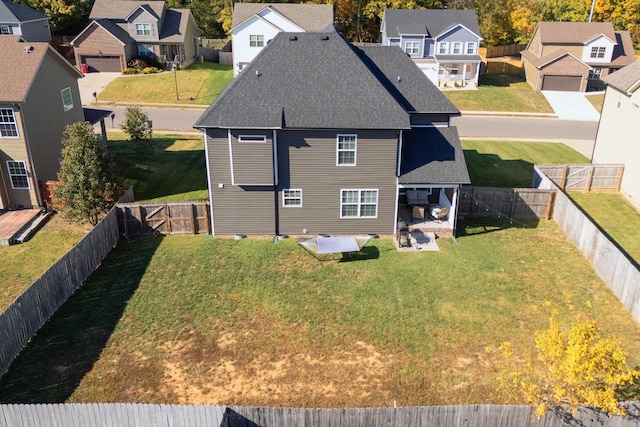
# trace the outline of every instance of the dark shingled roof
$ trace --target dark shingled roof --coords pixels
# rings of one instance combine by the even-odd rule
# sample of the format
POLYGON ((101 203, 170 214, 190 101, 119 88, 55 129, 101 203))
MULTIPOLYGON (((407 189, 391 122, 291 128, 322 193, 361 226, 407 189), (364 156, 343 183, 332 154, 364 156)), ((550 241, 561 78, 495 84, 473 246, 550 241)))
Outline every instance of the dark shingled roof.
MULTIPOLYGON (((410 129, 409 114, 378 78, 380 73, 372 72, 361 58, 362 51, 352 45, 338 33, 279 33, 225 90, 197 121, 194 128, 262 128, 369 129, 410 129)), ((404 67, 403 60, 415 67, 407 56, 402 55, 399 66, 404 67)), ((439 98, 439 105, 451 105, 439 98)))
POLYGON ((430 128, 418 128, 403 132, 402 155, 399 183, 404 184, 470 184, 470 179, 456 127, 432 127, 430 128))
POLYGON ((126 30, 114 23, 108 19, 100 19, 93 21, 98 25, 110 33, 121 42, 124 44, 135 43, 135 41, 129 34, 126 30))
POLYGON ((5 23, 17 23, 49 19, 48 16, 32 8, 14 3, 8 0, 0 0, 0 22, 5 23))
POLYGON ((104 18, 125 20, 137 8, 144 5, 152 9, 157 17, 161 17, 166 7, 165 1, 151 0, 146 1, 144 0, 95 0, 89 18, 94 20, 104 18))
POLYGON ((537 23, 537 30, 540 35, 540 39, 543 44, 583 44, 600 35, 604 35, 615 43, 616 41, 615 33, 612 22, 556 22, 542 21, 537 23))
POLYGON ((604 77, 603 81, 609 85, 619 90, 628 94, 635 92, 640 84, 640 62, 635 62, 615 72, 604 77))
POLYGON ((399 34, 415 34, 418 29, 422 27, 423 31, 416 34, 425 34, 432 38, 436 38, 457 24, 462 25, 479 36, 481 35, 476 14, 474 10, 425 9, 420 10, 394 9, 385 9, 383 20, 384 18, 387 37, 399 37, 399 34))
POLYGON ((422 113, 436 113, 461 114, 458 110, 408 57, 398 46, 363 46, 358 48, 364 55, 360 55, 363 62, 367 63, 374 74, 396 98, 406 111, 422 113))

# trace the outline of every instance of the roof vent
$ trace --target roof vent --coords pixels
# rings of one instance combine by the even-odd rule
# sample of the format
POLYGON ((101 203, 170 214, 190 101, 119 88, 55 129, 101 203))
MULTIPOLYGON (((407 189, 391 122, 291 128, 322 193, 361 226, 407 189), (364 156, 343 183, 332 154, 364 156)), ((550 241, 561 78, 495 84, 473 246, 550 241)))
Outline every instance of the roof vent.
POLYGON ((262 73, 258 70, 256 70, 256 76, 258 77, 262 75, 262 73))
POLYGON ((397 76, 397 81, 400 82, 402 81, 402 77, 401 76, 397 76))
POLYGON ((297 36, 290 36, 289 39, 289 41, 297 41, 298 37, 297 39, 297 36))
POLYGON ((321 37, 321 41, 322 40, 324 41, 329 40, 329 36, 327 35, 322 35, 321 37))
POLYGON ((30 53, 34 50, 34 47, 32 46, 28 46, 24 48, 25 53, 29 54, 30 53))

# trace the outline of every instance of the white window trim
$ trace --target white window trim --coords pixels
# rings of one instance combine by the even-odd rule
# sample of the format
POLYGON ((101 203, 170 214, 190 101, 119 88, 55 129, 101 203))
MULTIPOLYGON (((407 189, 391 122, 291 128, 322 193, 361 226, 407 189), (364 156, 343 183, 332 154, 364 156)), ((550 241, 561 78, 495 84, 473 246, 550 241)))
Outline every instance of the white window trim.
POLYGON ((474 42, 466 42, 465 47, 465 54, 469 55, 473 55, 477 53, 476 43, 474 42), (471 47, 471 52, 469 52, 469 51, 471 47))
POLYGON ((601 67, 594 67, 589 71, 589 75, 588 78, 594 80, 594 79, 597 80, 602 78, 602 74, 603 68, 601 67), (597 73, 595 72, 598 71, 597 73))
POLYGON ((302 189, 283 189, 282 192, 282 206, 285 208, 299 208, 303 207, 303 196, 302 189), (286 196, 286 192, 294 192, 292 191, 297 191, 299 192, 299 196, 286 196), (299 200, 299 204, 286 204, 286 203, 289 199, 289 201, 294 200, 299 200))
POLYGON ((20 135, 14 110, 10 108, 0 108, 0 111, 6 110, 11 112, 11 117, 13 121, 11 122, 0 122, 0 124, 11 124, 15 127, 15 131, 16 135, 14 136, 9 136, 3 135, 0 130, 0 138, 15 139, 19 139, 20 135))
POLYGON ((420 51, 420 42, 415 40, 408 40, 410 41, 405 41, 405 53, 406 53, 413 56, 414 55, 419 55, 420 51))
POLYGON ((12 26, 2 24, 4 25, 0 25, 0 34, 13 34, 13 31, 12 26))
POLYGON ((240 143, 257 144, 266 143, 267 139, 266 135, 238 135, 237 141, 240 143))
POLYGON ((136 35, 139 36, 151 36, 151 24, 147 23, 136 23, 135 25, 136 31, 136 35), (147 31, 148 29, 148 33, 147 35, 147 31))
POLYGON ((606 55, 606 46, 593 46, 592 45, 591 50, 589 57, 591 59, 604 59, 606 55), (602 53, 600 53, 601 51, 602 49, 602 53))
POLYGON ((344 166, 351 167, 356 166, 357 162, 357 141, 358 139, 357 134, 338 134, 336 138, 336 166, 344 166), (340 137, 354 137, 354 148, 350 149, 340 148, 340 137), (354 159, 353 163, 340 163, 340 152, 354 152, 354 159))
POLYGON ((264 47, 264 35, 260 34, 253 34, 249 35, 249 47, 255 47, 260 48, 264 47), (253 46, 252 43, 256 43, 253 46), (256 38, 254 39, 252 41, 252 38, 256 38))
MULTIPOLYGON (((379 190, 371 188, 369 189, 340 189, 340 219, 374 219, 378 218, 379 206, 379 190), (343 207, 346 203, 343 203, 343 193, 347 191, 358 191, 358 196, 357 207, 358 212, 357 216, 343 216, 343 207), (362 192, 367 192, 365 191, 370 191, 375 192, 376 197, 375 204, 376 211, 376 215, 372 216, 361 216, 361 209, 363 205, 371 205, 374 203, 367 203, 363 204, 361 201, 362 192)), ((353 203, 347 203, 347 205, 353 205, 353 203)))
POLYGON ((452 42, 451 45, 451 53, 456 55, 460 55, 463 54, 464 43, 462 42, 452 42), (456 52, 456 47, 458 47, 459 48, 459 52, 456 52))
POLYGON ((61 90, 61 94, 64 111, 66 112, 74 108, 73 98, 72 93, 70 87, 64 88, 66 89, 61 90), (68 97, 70 101, 70 103, 69 104, 65 103, 65 93, 68 93, 68 97))
POLYGON ((27 190, 31 188, 30 183, 27 166, 25 161, 15 160, 7 160, 6 163, 9 176, 9 180, 11 181, 12 189, 27 190), (11 173, 11 169, 10 164, 12 163, 20 163, 25 172, 24 174, 15 174, 11 173), (26 187, 15 187, 13 180, 14 175, 16 177, 25 177, 26 183, 26 187))
POLYGON ((437 54, 448 54, 449 52, 449 42, 438 42, 437 54))

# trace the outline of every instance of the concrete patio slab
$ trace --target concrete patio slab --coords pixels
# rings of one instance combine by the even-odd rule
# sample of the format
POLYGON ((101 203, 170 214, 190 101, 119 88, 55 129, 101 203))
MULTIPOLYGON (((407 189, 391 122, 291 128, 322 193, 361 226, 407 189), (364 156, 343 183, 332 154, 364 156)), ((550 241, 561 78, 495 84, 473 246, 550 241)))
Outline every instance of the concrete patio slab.
POLYGON ((598 121, 600 116, 599 112, 595 108, 586 98, 584 92, 552 91, 541 91, 555 112, 558 118, 568 120, 598 121))

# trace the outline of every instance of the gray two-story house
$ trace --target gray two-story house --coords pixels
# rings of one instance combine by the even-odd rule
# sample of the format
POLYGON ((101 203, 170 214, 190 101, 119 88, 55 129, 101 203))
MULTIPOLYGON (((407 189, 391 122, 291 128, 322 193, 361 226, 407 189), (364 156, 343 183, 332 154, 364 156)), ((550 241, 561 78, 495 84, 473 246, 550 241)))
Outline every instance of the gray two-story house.
POLYGON ((476 14, 473 10, 451 10, 443 9, 413 10, 386 9, 381 22, 381 44, 385 46, 398 46, 408 55, 433 83, 440 87, 477 85, 482 58, 477 54, 482 39, 476 14))
POLYGON ((450 214, 437 223, 443 233, 453 233, 459 185, 470 182, 456 128, 450 126, 450 117, 460 113, 424 75, 401 50, 393 47, 374 46, 357 48, 338 33, 279 33, 225 90, 193 126, 204 131, 213 234, 301 235, 326 233, 339 234, 369 233, 392 234, 408 208, 407 192, 419 190, 425 195, 422 204, 437 203, 445 198, 451 205, 450 214))
POLYGON ((86 65, 93 71, 118 72, 127 67, 128 62, 137 57, 149 57, 162 62, 170 62, 185 66, 199 59, 200 43, 199 37, 201 33, 190 10, 168 8, 165 1, 115 0, 95 0, 90 16, 92 22, 72 41, 77 66, 86 65))
POLYGON ((21 35, 22 39, 31 42, 50 42, 51 36, 48 16, 38 11, 27 6, 16 4, 9 0, 0 0, 0 35, 21 35))

